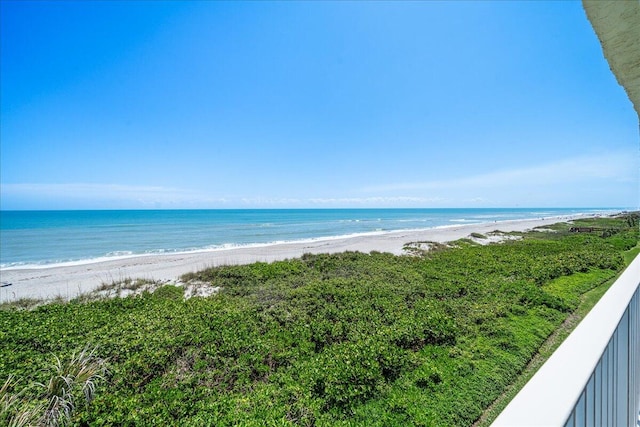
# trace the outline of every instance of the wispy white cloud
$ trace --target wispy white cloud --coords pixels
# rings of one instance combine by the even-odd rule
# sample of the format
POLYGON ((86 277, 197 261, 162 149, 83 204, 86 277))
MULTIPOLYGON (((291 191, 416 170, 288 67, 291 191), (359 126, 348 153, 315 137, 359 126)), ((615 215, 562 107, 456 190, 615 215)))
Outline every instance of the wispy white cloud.
MULTIPOLYGON (((11 184, 0 184, 0 195, 6 200, 48 201, 55 200, 62 204, 68 203, 73 206, 77 204, 98 205, 109 203, 116 207, 136 206, 141 207, 167 207, 197 203, 201 203, 207 199, 203 194, 191 190, 178 188, 157 186, 144 186, 113 184, 69 183, 15 183, 11 184)), ((218 203, 223 203, 225 199, 216 199, 218 203)))
POLYGON ((238 207, 313 207, 346 206, 387 206, 420 204, 442 202, 443 198, 411 197, 397 196, 300 198, 290 197, 212 197, 201 192, 179 188, 155 186, 142 186, 115 184, 96 184, 75 183, 71 184, 0 184, 0 194, 7 199, 34 200, 44 201, 57 200, 64 204, 76 207, 103 205, 113 207, 160 207, 164 208, 175 207, 219 207, 223 206, 238 207))
POLYGON ((422 197, 400 196, 368 196, 364 197, 322 197, 300 198, 276 198, 260 197, 248 198, 246 197, 235 200, 245 206, 276 207, 339 207, 397 206, 420 205, 445 202, 445 199, 438 197, 422 197))
POLYGON ((300 205, 304 203, 303 199, 296 198, 274 197, 240 197, 230 199, 229 202, 236 205, 240 205, 250 207, 275 207, 292 206, 296 206, 300 205))
POLYGON ((572 185, 597 181, 612 183, 626 183, 637 182, 639 161, 638 153, 619 152, 595 156, 585 156, 551 162, 544 164, 515 169, 506 168, 502 170, 469 176, 455 177, 449 179, 418 182, 405 182, 366 187, 363 191, 369 193, 409 192, 418 190, 435 192, 440 191, 463 190, 470 194, 473 190, 532 187, 542 187, 552 185, 572 185))
POLYGON ((117 184, 90 184, 82 183, 60 184, 45 184, 23 183, 21 184, 0 184, 0 193, 2 199, 10 203, 2 208, 47 208, 59 206, 74 208, 192 208, 237 207, 281 208, 298 207, 373 207, 422 206, 437 203, 446 203, 445 199, 438 197, 388 196, 342 197, 312 197, 306 198, 255 196, 251 197, 234 196, 228 197, 214 197, 202 192, 180 188, 156 186, 132 186, 117 184))
MULTIPOLYGON (((481 174, 420 182, 409 182, 367 187, 341 196, 276 197, 269 195, 249 195, 235 194, 224 197, 215 196, 204 191, 176 187, 81 183, 59 184, 18 183, 0 184, 1 209, 45 209, 68 208, 72 209, 179 208, 262 208, 397 207, 515 206, 635 206, 638 202, 639 155, 635 152, 619 153, 596 156, 584 156, 571 159, 565 159, 519 169, 511 168, 481 174)), ((286 188, 276 188, 279 193, 286 192, 286 188)))
POLYGON ((372 197, 357 197, 335 198, 314 198, 308 199, 308 202, 317 205, 365 205, 386 206, 420 204, 439 203, 445 201, 445 199, 441 197, 422 197, 400 196, 376 196, 372 197))

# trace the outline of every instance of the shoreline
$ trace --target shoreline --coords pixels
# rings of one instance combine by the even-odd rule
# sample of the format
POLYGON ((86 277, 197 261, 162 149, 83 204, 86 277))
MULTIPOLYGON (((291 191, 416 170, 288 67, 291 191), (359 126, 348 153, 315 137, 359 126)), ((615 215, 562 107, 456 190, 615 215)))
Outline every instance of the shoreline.
POLYGON ((267 243, 226 248, 216 248, 183 252, 150 254, 135 254, 128 256, 49 265, 22 267, 11 267, 0 270, 0 281, 6 286, 0 287, 0 302, 14 301, 23 298, 38 298, 47 299, 61 297, 68 300, 93 290, 103 284, 138 278, 175 284, 183 274, 223 265, 249 264, 255 262, 271 262, 300 257, 306 253, 335 253, 349 251, 369 252, 376 251, 402 255, 404 244, 421 241, 447 242, 467 237, 472 233, 488 233, 495 230, 506 232, 529 230, 533 228, 576 219, 602 216, 598 214, 576 214, 571 215, 530 219, 520 219, 481 223, 468 223, 440 226, 431 228, 372 232, 343 236, 334 236, 296 241, 267 243))
POLYGON ((344 234, 286 240, 280 240, 265 242, 237 243, 226 243, 191 249, 162 250, 143 252, 125 252, 101 255, 95 257, 54 261, 15 263, 8 265, 0 266, 0 274, 16 270, 41 270, 62 267, 78 267, 86 265, 115 261, 124 261, 134 258, 156 256, 189 255, 203 253, 211 253, 239 249, 248 249, 266 247, 287 244, 305 244, 362 237, 383 235, 391 233, 408 233, 451 228, 482 225, 491 223, 498 224, 509 222, 516 222, 555 219, 559 222, 575 219, 602 216, 617 215, 624 211, 602 213, 582 213, 548 216, 540 218, 525 218, 509 219, 485 222, 474 220, 451 220, 453 223, 428 227, 420 227, 385 230, 376 230, 344 234))

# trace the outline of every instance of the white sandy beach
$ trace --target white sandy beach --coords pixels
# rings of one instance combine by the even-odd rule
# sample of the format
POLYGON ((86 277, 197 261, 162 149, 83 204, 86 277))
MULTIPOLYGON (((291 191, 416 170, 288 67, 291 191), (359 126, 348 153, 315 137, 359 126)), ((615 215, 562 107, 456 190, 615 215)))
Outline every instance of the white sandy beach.
POLYGON ((374 251, 402 254, 404 245, 411 242, 424 241, 445 242, 467 237, 474 232, 485 234, 495 230, 506 232, 515 231, 524 231, 585 216, 570 216, 528 220, 506 221, 407 231, 395 231, 372 235, 367 235, 302 242, 284 243, 252 247, 243 247, 211 251, 139 256, 121 259, 115 259, 77 265, 62 265, 29 269, 21 268, 0 270, 0 281, 11 286, 0 287, 0 302, 16 300, 22 298, 52 298, 60 296, 66 299, 71 299, 82 293, 90 292, 104 283, 139 278, 165 282, 176 282, 181 275, 214 266, 259 262, 269 262, 299 257, 306 253, 335 253, 349 251, 369 252, 374 251))

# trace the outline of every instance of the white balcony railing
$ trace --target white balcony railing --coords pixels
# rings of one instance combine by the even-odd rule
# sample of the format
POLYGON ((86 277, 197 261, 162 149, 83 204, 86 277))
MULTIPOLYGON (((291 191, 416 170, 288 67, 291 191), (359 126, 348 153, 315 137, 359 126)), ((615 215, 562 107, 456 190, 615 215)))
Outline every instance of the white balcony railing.
POLYGON ((510 403, 493 423, 492 427, 541 426, 548 427, 585 427, 590 426, 637 427, 640 404, 640 256, 637 256, 596 305, 510 403))

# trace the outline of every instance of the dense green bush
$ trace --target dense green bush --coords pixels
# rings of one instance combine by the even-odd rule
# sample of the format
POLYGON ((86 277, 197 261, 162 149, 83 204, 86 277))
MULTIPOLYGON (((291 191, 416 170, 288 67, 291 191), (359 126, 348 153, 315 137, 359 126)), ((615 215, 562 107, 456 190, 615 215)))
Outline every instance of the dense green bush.
POLYGON ((0 381, 12 374, 23 382, 41 381, 50 353, 64 355, 91 342, 109 362, 109 383, 98 388, 93 405, 79 409, 74 419, 78 425, 400 425, 459 426, 470 425, 519 373, 551 332, 577 307, 581 294, 614 276, 623 266, 622 252, 637 244, 637 230, 626 228, 608 237, 560 232, 530 234, 522 240, 487 246, 467 245, 454 249, 442 249, 425 257, 353 253, 330 255, 308 255, 296 260, 209 269, 185 278, 209 282, 222 289, 212 297, 183 300, 180 288, 169 286, 139 296, 84 303, 48 304, 31 311, 15 309, 0 311, 0 381))

